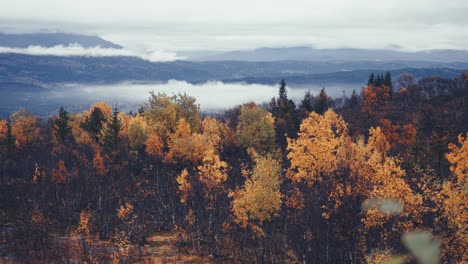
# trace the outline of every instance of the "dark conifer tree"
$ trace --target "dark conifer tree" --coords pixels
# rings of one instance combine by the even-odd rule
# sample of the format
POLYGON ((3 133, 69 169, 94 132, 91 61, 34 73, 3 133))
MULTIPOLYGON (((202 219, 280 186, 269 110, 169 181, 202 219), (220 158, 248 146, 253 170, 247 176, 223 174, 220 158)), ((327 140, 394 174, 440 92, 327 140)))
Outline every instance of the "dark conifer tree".
POLYGON ((280 84, 279 91, 279 99, 277 100, 287 100, 286 83, 284 79, 282 79, 279 84, 280 84))
POLYGON ((353 91, 349 101, 349 106, 352 110, 353 109, 359 105, 359 98, 357 93, 355 89, 353 89, 353 91))
POLYGON ((279 91, 279 95, 278 99, 272 98, 272 101, 270 102, 270 106, 272 109, 273 114, 275 117, 284 118, 292 117, 295 113, 295 109, 296 107, 293 101, 287 98, 286 83, 284 79, 280 81, 279 91))
POLYGON ((379 87, 383 85, 383 75, 381 74, 377 74, 377 76, 374 83, 374 86, 379 87))
POLYGON ((101 130, 104 123, 106 119, 101 109, 97 107, 95 107, 92 111, 89 117, 87 117, 85 121, 81 123, 81 127, 90 134, 93 139, 97 142, 99 142, 101 130))
POLYGON ((370 85, 374 85, 375 83, 375 76, 373 72, 372 72, 369 77, 367 85, 369 86, 370 85))
POLYGON ((54 124, 55 136, 58 142, 62 145, 66 143, 70 137, 71 135, 71 127, 69 124, 69 120, 70 118, 68 113, 62 106, 59 111, 59 115, 57 119, 54 120, 54 124))
POLYGON ((392 80, 391 73, 387 71, 384 78, 384 82, 383 82, 385 86, 387 86, 389 89, 390 97, 394 96, 393 95, 393 85, 392 80))
POLYGON ((310 91, 307 91, 304 96, 304 97, 300 103, 299 106, 299 110, 302 118, 306 118, 313 110, 313 104, 314 98, 312 95, 310 91))
POLYGON ((107 123, 102 132, 102 142, 104 147, 109 153, 113 153, 118 151, 120 148, 122 141, 119 135, 122 128, 121 129, 121 124, 119 119, 118 118, 118 113, 117 109, 114 109, 113 115, 111 120, 107 123))
POLYGON ((143 115, 144 115, 145 111, 146 111, 146 107, 143 105, 141 105, 138 109, 138 114, 143 115))
POLYGON ((383 81, 384 85, 385 85, 391 88, 392 87, 393 87, 392 79, 391 74, 391 73, 387 71, 384 78, 384 83, 383 81))
POLYGON ((269 109, 273 115, 273 116, 277 116, 278 114, 278 110, 277 101, 275 97, 272 97, 270 101, 268 107, 269 105, 269 109))
POLYGON ((327 94, 325 90, 325 88, 322 88, 319 94, 316 99, 316 101, 314 107, 314 111, 318 114, 323 114, 327 109, 328 111, 328 105, 330 101, 330 97, 327 94))
POLYGON ((7 132, 5 140, 5 144, 6 146, 7 152, 11 153, 12 152, 16 149, 16 139, 12 132, 11 121, 8 121, 7 124, 7 132))
POLYGON ((278 98, 273 98, 269 105, 272 109, 272 113, 275 118, 277 139, 281 147, 284 148, 286 147, 287 143, 285 135, 289 137, 295 137, 299 126, 299 120, 297 116, 295 103, 287 97, 286 84, 284 79, 279 82, 278 98))

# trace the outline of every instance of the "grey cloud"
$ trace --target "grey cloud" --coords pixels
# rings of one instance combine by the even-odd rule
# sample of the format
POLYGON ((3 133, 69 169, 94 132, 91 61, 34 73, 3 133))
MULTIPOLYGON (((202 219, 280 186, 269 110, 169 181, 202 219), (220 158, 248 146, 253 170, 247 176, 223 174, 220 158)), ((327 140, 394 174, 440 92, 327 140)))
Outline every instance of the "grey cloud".
POLYGON ((0 53, 13 53, 31 55, 39 56, 40 55, 63 56, 74 56, 97 57, 126 56, 138 57, 145 60, 153 62, 161 62, 185 59, 184 57, 178 57, 176 53, 159 51, 154 51, 147 53, 140 53, 125 49, 104 48, 98 47, 93 47, 85 48, 76 44, 66 46, 60 45, 51 47, 31 46, 24 48, 18 48, 4 47, 0 46, 0 53))
POLYGON ((383 48, 392 43, 407 49, 449 48, 466 49, 466 40, 468 36, 468 2, 463 0, 444 1, 440 0, 390 0, 377 2, 369 0, 357 0, 351 1, 333 0, 321 1, 301 0, 281 1, 259 0, 254 1, 244 0, 231 1, 215 0, 186 1, 180 0, 167 1, 139 0, 133 1, 83 0, 71 6, 70 2, 55 0, 34 1, 30 0, 18 0, 3 5, 0 11, 0 31, 29 31, 41 28, 95 34, 133 49, 146 50, 160 49, 173 51, 184 50, 219 50, 250 49, 265 46, 315 45, 319 47, 350 47, 383 48))

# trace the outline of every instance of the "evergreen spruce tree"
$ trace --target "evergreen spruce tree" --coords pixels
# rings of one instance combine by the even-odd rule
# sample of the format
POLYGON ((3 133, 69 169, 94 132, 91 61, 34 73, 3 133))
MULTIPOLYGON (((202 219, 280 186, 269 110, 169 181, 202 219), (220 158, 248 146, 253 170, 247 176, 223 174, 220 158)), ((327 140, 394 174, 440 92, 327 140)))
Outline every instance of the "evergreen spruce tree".
POLYGON ((279 84, 280 84, 279 91, 279 99, 277 100, 287 100, 286 83, 284 79, 282 79, 279 84))
POLYGON ((392 80, 391 73, 387 71, 385 75, 383 83, 385 83, 383 84, 389 88, 389 93, 391 98, 393 95, 393 85, 392 80))
POLYGON ((7 151, 7 152, 11 153, 12 152, 16 149, 16 139, 12 132, 11 121, 8 121, 7 124, 7 134, 5 139, 5 143, 7 151))
POLYGON ((81 128, 82 128, 90 134, 93 139, 97 142, 99 142, 100 137, 103 124, 104 123, 106 119, 101 109, 97 107, 95 107, 92 111, 89 117, 87 117, 85 121, 81 124, 81 128))
POLYGON ((369 77, 367 85, 369 86, 370 85, 375 85, 375 76, 373 72, 372 72, 369 77))
POLYGON ((392 87, 393 86, 392 81, 391 73, 387 71, 384 78, 384 83, 383 81, 384 85, 385 85, 389 87, 392 87))
POLYGON ((120 132, 122 128, 121 129, 121 124, 119 119, 118 118, 118 113, 117 109, 114 109, 113 115, 110 121, 108 122, 107 123, 102 132, 102 141, 104 148, 105 149, 110 153, 114 153, 120 150, 121 145, 122 141, 119 135, 120 132))
POLYGON ((289 108, 286 87, 286 83, 284 79, 282 79, 279 84, 279 90, 278 94, 279 96, 274 107, 273 112, 273 116, 283 118, 288 114, 289 110, 289 108))
POLYGON ((328 105, 330 101, 330 97, 327 94, 325 90, 325 88, 322 88, 319 94, 316 99, 315 105, 314 106, 314 110, 316 113, 321 115, 328 109, 328 105))
POLYGON ((359 105, 359 98, 357 93, 355 89, 354 88, 351 96, 351 97, 349 101, 349 106, 352 110, 353 109, 359 105))
POLYGON ((275 118, 275 123, 277 127, 276 131, 277 137, 279 144, 282 148, 286 147, 287 143, 285 135, 289 137, 293 137, 296 135, 299 125, 299 121, 296 110, 296 106, 294 102, 287 97, 286 84, 284 78, 279 84, 278 98, 273 98, 270 104, 272 109, 272 113, 275 118))
POLYGON ((279 96, 278 99, 272 98, 272 101, 270 102, 270 106, 272 109, 273 114, 275 117, 280 118, 288 119, 294 118, 296 109, 296 106, 294 102, 287 97, 286 84, 285 80, 284 79, 280 81, 279 94, 278 92, 279 96))
POLYGON ((313 110, 313 101, 314 99, 310 91, 307 91, 304 96, 304 97, 300 103, 299 105, 299 109, 301 114, 303 118, 306 118, 313 110))
POLYGON ((69 124, 69 118, 70 120, 69 114, 62 106, 59 111, 59 113, 58 118, 54 120, 54 124, 55 136, 59 144, 63 145, 67 142, 71 135, 71 127, 69 124))
POLYGON ((374 83, 374 86, 379 87, 383 85, 383 76, 382 74, 378 74, 374 83))

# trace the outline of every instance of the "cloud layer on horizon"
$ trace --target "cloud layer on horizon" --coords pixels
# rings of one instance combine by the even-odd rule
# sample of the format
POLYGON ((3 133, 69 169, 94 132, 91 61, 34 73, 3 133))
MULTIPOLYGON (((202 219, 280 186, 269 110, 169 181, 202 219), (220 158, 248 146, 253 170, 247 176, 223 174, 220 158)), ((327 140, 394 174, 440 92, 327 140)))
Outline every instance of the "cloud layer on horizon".
POLYGON ((29 55, 40 56, 74 56, 97 57, 129 56, 136 57, 152 62, 165 62, 185 59, 185 57, 179 57, 176 53, 170 52, 165 52, 160 50, 149 52, 141 53, 126 49, 103 48, 98 46, 86 48, 76 44, 72 44, 67 46, 61 45, 50 47, 34 46, 30 46, 26 48, 13 48, 0 46, 0 53, 12 53, 29 55))

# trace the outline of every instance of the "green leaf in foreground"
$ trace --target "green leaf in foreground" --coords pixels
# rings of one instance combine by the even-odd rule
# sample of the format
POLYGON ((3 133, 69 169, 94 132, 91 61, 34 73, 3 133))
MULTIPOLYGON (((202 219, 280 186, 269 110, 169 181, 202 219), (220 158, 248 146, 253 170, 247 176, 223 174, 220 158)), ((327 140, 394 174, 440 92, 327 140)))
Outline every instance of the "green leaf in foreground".
POLYGON ((371 198, 373 199, 368 199, 364 202, 362 206, 362 210, 365 211, 373 209, 376 209, 383 213, 391 215, 396 215, 400 214, 403 209, 403 204, 400 203, 394 199, 389 198, 387 199, 381 199, 371 198))
POLYGON ((417 259, 420 263, 425 264, 436 264, 440 263, 440 244, 438 241, 434 241, 431 232, 409 232, 403 235, 403 241, 405 245, 410 251, 417 259))

